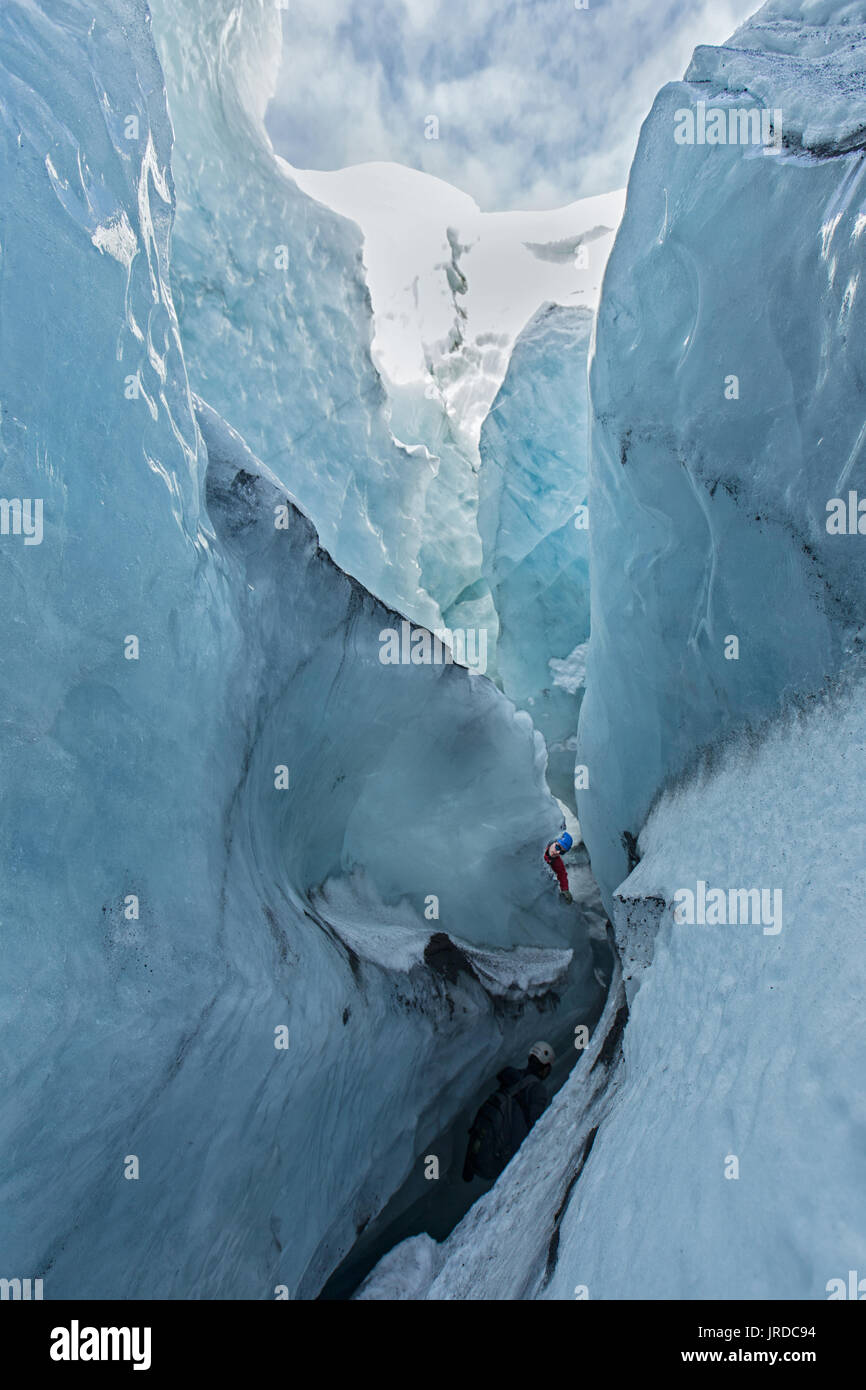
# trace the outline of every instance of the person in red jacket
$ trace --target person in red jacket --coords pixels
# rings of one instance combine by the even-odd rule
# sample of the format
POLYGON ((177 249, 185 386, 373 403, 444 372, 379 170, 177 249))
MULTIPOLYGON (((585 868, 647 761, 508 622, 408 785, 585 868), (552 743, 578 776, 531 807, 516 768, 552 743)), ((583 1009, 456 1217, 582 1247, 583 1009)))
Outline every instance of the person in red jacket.
POLYGON ((561 894, 565 902, 570 903, 574 900, 569 889, 567 872, 561 856, 573 846, 573 838, 567 833, 563 833, 545 848, 544 860, 556 876, 561 894))

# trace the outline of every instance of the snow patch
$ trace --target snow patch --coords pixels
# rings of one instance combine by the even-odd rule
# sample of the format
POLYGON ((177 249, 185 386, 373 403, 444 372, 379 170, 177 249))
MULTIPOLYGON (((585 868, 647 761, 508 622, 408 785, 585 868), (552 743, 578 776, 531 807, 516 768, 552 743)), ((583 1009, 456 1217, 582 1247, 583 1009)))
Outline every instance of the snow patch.
POLYGON ((564 689, 570 694, 574 695, 585 686, 586 672, 586 661, 588 650, 588 642, 580 643, 565 659, 550 658, 548 665, 554 677, 554 685, 564 689))
POLYGON ((109 254, 128 270, 138 250, 138 240, 123 209, 119 214, 96 228, 91 237, 93 244, 100 252, 109 254))

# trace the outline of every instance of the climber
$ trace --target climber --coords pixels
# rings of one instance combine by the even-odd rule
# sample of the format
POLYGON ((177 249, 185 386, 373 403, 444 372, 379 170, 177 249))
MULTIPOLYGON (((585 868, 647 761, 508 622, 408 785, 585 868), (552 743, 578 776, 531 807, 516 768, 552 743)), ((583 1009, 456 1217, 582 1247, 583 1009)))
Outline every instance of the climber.
POLYGON ((499 1086, 481 1106, 469 1132, 469 1138, 462 1178, 469 1183, 475 1175, 488 1179, 497 1178, 550 1102, 544 1082, 550 1074, 554 1058, 553 1048, 546 1042, 538 1041, 531 1048, 526 1069, 506 1067, 497 1076, 499 1086))
POLYGON ((567 873, 561 856, 573 847, 573 838, 565 831, 545 848, 544 859, 557 878, 562 898, 566 903, 570 903, 574 900, 569 889, 567 873))

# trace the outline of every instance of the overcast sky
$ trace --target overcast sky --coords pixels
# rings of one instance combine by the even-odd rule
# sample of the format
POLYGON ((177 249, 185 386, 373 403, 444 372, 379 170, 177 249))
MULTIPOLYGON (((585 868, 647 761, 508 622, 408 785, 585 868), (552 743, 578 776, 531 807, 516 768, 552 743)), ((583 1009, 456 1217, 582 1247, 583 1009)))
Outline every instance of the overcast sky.
POLYGON ((558 207, 578 198, 624 186, 641 124, 660 85, 681 78, 696 45, 723 42, 758 5, 757 0, 589 0, 588 10, 575 9, 575 0, 288 0, 283 22, 283 63, 267 122, 276 150, 297 167, 329 170, 374 160, 396 161, 441 177, 473 196, 485 211, 558 207), (439 139, 424 138, 427 117, 437 117, 439 139))

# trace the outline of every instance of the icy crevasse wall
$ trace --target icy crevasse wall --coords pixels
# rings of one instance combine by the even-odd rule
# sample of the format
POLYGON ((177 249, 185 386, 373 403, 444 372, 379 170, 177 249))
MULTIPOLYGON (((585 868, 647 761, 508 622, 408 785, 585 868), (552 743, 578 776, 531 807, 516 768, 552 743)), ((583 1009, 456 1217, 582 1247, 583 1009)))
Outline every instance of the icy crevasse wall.
POLYGON ((529 725, 488 683, 454 667, 383 667, 377 634, 397 617, 329 561, 307 520, 217 415, 191 398, 169 285, 171 135, 147 11, 137 0, 114 0, 99 8, 8 3, 0 15, 0 445, 4 499, 42 504, 43 535, 0 535, 7 599, 2 611, 3 794, 0 814, 3 1092, 0 1123, 4 1277, 43 1277, 46 1297, 272 1297, 277 1284, 313 1293, 367 1221, 485 1076, 526 1043, 557 995, 577 1012, 598 1002, 587 941, 569 939, 530 854, 556 811, 543 786, 542 753, 529 725), (444 908, 436 927, 468 941, 449 978, 424 959, 430 932, 391 843, 414 853, 444 908), (355 935, 348 946, 326 914, 337 897, 355 935), (410 789, 428 822, 407 825, 410 789), (382 962, 382 919, 391 930, 391 965, 382 962), (291 786, 278 792, 273 772, 285 763, 291 786), (485 953, 473 970, 470 939, 494 949, 485 953), (286 505, 286 528, 274 527, 274 506, 286 505), (288 1028, 288 1050, 274 1048, 279 1026, 288 1028), (375 927, 380 958, 362 948, 375 927), (123 1177, 131 1155, 140 1163, 138 1179, 123 1177))
POLYGON ((656 793, 688 764, 696 749, 774 711, 799 692, 813 692, 860 651, 866 581, 859 536, 827 534, 827 501, 863 486, 866 323, 861 278, 866 224, 866 97, 862 77, 866 52, 866 10, 863 5, 777 3, 766 6, 722 48, 698 48, 684 81, 663 88, 643 128, 630 179, 626 211, 606 272, 591 373, 591 502, 592 630, 577 760, 588 765, 590 788, 577 796, 580 818, 606 902, 627 871, 622 832, 637 834, 656 793), (777 154, 747 144, 676 144, 677 111, 710 108, 780 108, 783 149, 777 154), (739 641, 739 660, 725 659, 731 636, 739 641))
POLYGON ((0 184, 0 352, 2 388, 2 485, 4 498, 39 498, 45 521, 41 545, 3 535, 3 745, 2 848, 4 1261, 23 1273, 46 1273, 46 1297, 58 1288, 51 1277, 62 1248, 84 1265, 81 1286, 62 1279, 61 1289, 121 1294, 111 1258, 99 1273, 85 1267, 95 1217, 112 1192, 127 1200, 127 1224, 139 1224, 136 1253, 143 1258, 142 1216, 154 1198, 121 1177, 124 1154, 138 1153, 153 1178, 155 1157, 142 1148, 138 1125, 171 1075, 226 971, 219 935, 220 817, 230 765, 239 761, 243 743, 220 698, 221 668, 236 660, 242 641, 200 499, 205 459, 195 424, 168 282, 168 242, 172 208, 169 123, 144 4, 118 3, 100 9, 67 4, 61 16, 29 4, 7 4, 0 15, 0 184), (123 915, 128 894, 139 898, 138 921, 123 915), (138 659, 124 659, 131 636, 138 642, 138 659))
POLYGON ((548 744, 548 785, 563 803, 575 806, 574 773, 577 720, 583 685, 583 655, 589 632, 587 413, 586 366, 594 315, 588 310, 547 305, 533 318, 516 343, 505 379, 481 431, 478 523, 484 550, 482 571, 490 587, 499 621, 497 674, 512 700, 527 710, 548 744))
POLYGON ((861 1176, 866 1114, 862 1083, 866 1044, 861 1002, 866 982, 863 923, 866 912, 866 840, 861 812, 866 753, 863 682, 833 697, 816 700, 805 716, 782 716, 758 734, 735 740, 722 759, 661 800, 641 838, 642 860, 622 888, 623 895, 664 907, 651 967, 643 976, 625 1035, 624 1084, 561 1226, 560 1262, 547 1296, 568 1299, 576 1283, 589 1283, 592 1297, 823 1299, 866 1260, 866 1200, 861 1176), (673 921, 675 893, 702 880, 715 889, 759 886, 778 894, 776 919, 703 926, 673 921))
MULTIPOLYGON (((287 528, 274 526, 274 510, 285 498, 272 476, 258 481, 261 465, 208 407, 199 408, 211 461, 208 474, 209 511, 227 551, 238 551, 243 566, 235 587, 242 596, 247 653, 242 679, 260 691, 255 751, 244 758, 244 795, 257 796, 245 819, 267 829, 274 880, 284 877, 303 890, 320 888, 332 877, 362 870, 386 902, 408 897, 423 921, 426 893, 436 894, 440 916, 432 930, 450 930, 478 946, 503 947, 518 943, 565 946, 568 930, 538 852, 556 807, 543 787, 544 748, 528 717, 514 709, 489 680, 451 664, 382 664, 382 634, 400 630, 401 619, 335 566, 319 547, 313 525, 293 507, 287 528), (273 767, 290 768, 292 796, 274 799, 273 767), (497 769, 493 785, 477 775, 483 766, 497 769)), ((252 855, 262 868, 262 852, 252 855)))
POLYGON ((173 165, 178 207, 172 243, 172 281, 192 386, 233 425, 315 519, 323 545, 370 589, 417 621, 433 626, 440 619, 437 605, 422 589, 418 555, 425 495, 435 468, 424 450, 404 450, 395 443, 387 425, 384 389, 370 359, 372 316, 361 260, 359 229, 304 194, 274 155, 262 120, 280 56, 281 18, 272 0, 153 0, 154 32, 164 70, 176 143, 173 165))

